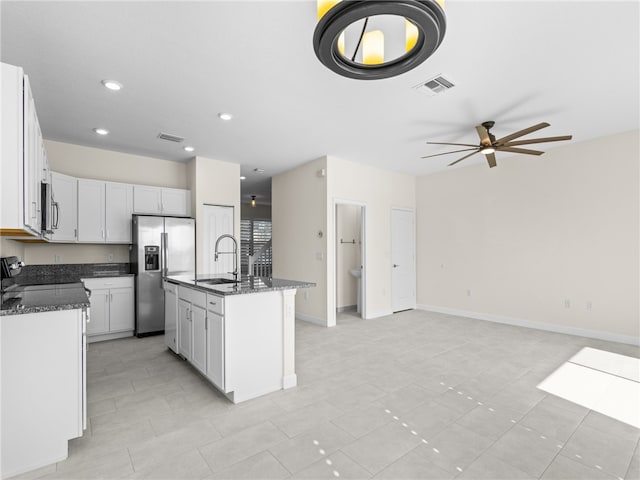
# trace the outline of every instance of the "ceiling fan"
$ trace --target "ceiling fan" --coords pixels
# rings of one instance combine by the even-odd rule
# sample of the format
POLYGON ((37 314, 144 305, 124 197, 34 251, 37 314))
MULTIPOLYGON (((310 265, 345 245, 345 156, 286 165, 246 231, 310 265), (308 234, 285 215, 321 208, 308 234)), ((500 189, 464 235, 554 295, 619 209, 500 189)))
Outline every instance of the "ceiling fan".
POLYGON ((420 157, 427 158, 454 153, 469 151, 473 151, 448 165, 451 166, 477 153, 482 153, 486 156, 488 163, 491 168, 497 166, 495 155, 495 151, 514 153, 533 155, 542 155, 544 151, 519 148, 519 146, 537 143, 542 143, 558 141, 571 140, 572 135, 540 138, 525 140, 514 140, 520 137, 549 126, 549 123, 544 122, 516 132, 498 139, 489 131, 495 125, 495 121, 487 121, 475 127, 480 139, 479 145, 457 143, 437 142, 427 142, 427 144, 440 145, 448 145, 470 147, 458 150, 420 157))

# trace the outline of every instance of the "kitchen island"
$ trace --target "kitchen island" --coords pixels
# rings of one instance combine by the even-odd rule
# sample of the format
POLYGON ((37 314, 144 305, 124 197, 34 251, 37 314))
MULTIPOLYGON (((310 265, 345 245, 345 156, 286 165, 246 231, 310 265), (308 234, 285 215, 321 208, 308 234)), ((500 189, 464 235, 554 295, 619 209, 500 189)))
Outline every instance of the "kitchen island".
POLYGON ((297 289, 315 286, 313 283, 262 277, 242 276, 236 283, 232 276, 218 275, 200 275, 196 276, 169 276, 165 282, 165 340, 169 348, 187 360, 208 380, 235 403, 241 402, 271 392, 296 386, 297 380, 295 369, 295 294, 297 289))

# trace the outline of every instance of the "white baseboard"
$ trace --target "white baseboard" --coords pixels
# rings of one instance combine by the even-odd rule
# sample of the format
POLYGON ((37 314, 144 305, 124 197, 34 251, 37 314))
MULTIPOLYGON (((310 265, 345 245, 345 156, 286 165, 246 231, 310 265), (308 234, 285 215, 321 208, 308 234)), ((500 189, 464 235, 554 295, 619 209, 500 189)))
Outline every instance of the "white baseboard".
POLYGON ((640 338, 629 336, 594 330, 578 328, 549 323, 526 320, 486 313, 462 310, 447 307, 419 304, 416 309, 453 315, 522 327, 554 332, 603 340, 640 346, 640 338))
POLYGON ((393 315, 393 311, 391 310, 384 310, 386 311, 375 312, 373 313, 367 312, 368 314, 366 318, 367 319, 373 319, 388 316, 393 315))
POLYGON ((284 376, 282 380, 283 386, 282 384, 282 389, 286 389, 291 388, 297 386, 297 375, 295 374, 289 374, 291 375, 284 376))
POLYGON ((326 319, 322 319, 318 317, 313 316, 300 313, 296 312, 295 314, 295 318, 303 321, 315 324, 320 326, 327 327, 327 323, 326 319))

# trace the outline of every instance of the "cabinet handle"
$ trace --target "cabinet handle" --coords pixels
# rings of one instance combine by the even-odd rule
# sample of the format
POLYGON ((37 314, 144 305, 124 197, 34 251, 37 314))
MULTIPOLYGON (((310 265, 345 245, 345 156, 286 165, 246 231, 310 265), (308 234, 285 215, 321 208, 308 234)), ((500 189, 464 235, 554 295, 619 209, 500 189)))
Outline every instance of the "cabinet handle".
POLYGON ((74 229, 74 238, 78 239, 77 238, 77 229, 74 229))
POLYGON ((205 330, 208 330, 208 317, 206 317, 205 320, 205 330))
POLYGON ((214 306, 218 304, 215 302, 210 302, 209 301, 210 305, 214 305, 214 306))
POLYGON ((110 234, 108 228, 106 231, 106 238, 109 238, 110 234))

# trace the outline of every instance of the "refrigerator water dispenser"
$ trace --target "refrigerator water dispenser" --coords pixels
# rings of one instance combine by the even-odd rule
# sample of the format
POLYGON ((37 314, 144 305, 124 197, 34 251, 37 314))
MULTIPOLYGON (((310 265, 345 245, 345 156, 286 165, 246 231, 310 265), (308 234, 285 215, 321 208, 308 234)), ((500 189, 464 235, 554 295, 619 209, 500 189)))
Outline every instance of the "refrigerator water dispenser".
POLYGON ((144 247, 145 271, 160 271, 160 255, 159 257, 160 247, 158 246, 150 245, 144 247))

